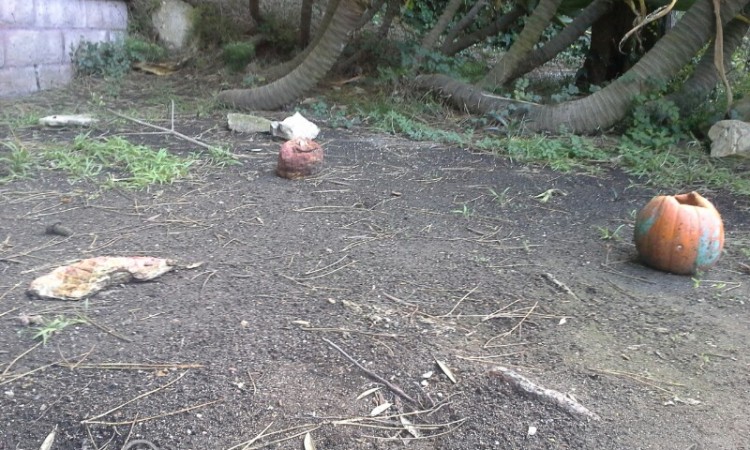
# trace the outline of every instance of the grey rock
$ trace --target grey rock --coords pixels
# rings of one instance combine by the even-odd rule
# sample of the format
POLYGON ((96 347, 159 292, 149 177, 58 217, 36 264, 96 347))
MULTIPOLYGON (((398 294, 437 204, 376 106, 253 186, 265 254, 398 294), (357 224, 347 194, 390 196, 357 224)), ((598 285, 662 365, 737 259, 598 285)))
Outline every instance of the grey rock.
POLYGON ((262 117, 245 114, 235 113, 229 113, 227 116, 228 128, 233 131, 245 133, 268 133, 271 127, 271 121, 262 117))
POLYGON ((710 155, 713 157, 740 156, 750 158, 750 123, 737 120, 722 120, 714 124, 709 131, 708 135, 711 140, 711 151, 710 155))

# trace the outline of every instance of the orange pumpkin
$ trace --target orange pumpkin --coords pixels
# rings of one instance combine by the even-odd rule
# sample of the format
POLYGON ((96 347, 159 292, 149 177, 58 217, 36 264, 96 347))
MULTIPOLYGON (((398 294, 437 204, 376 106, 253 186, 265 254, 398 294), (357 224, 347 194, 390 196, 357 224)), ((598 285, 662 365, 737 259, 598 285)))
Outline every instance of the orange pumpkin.
POLYGON ((708 269, 718 261, 724 244, 724 230, 721 216, 712 204, 696 192, 671 196, 656 196, 637 213, 635 228, 635 244, 641 260, 645 264, 657 269, 677 274, 691 274, 708 269))

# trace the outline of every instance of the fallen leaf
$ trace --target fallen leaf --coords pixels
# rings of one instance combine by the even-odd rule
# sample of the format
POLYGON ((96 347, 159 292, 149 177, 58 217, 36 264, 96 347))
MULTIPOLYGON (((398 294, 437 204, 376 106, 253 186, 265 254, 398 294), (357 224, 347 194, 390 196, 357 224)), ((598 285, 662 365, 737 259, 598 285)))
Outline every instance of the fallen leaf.
POLYGON ((305 434, 305 435, 303 443, 304 446, 304 450, 316 450, 316 447, 314 442, 309 432, 305 434))
POLYGON ((356 400, 360 400, 380 390, 382 388, 380 387, 376 387, 367 390, 363 392, 358 396, 357 396, 356 400))
POLYGON ((401 423, 404 427, 412 436, 416 438, 420 438, 421 436, 418 429, 415 427, 413 425, 407 418, 402 415, 403 416, 399 416, 400 421, 401 423))
POLYGON ((57 426, 55 426, 55 427, 48 435, 43 442, 40 448, 40 450, 49 450, 51 449, 54 442, 57 428, 57 426))
POLYGON ((372 417, 380 415, 382 413, 391 407, 393 405, 389 402, 386 402, 376 407, 370 412, 370 416, 372 417))
POLYGON ((436 362, 443 373, 450 379, 453 384, 457 384, 457 380, 455 376, 447 365, 441 361, 437 359, 435 359, 436 362))

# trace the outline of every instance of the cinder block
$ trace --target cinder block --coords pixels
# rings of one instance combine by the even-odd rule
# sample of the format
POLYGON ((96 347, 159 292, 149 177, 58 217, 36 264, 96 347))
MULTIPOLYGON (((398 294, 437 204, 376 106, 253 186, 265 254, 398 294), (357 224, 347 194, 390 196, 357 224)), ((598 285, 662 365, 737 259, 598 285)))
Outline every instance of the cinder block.
POLYGON ((84 28, 86 25, 86 13, 84 5, 84 0, 36 0, 37 7, 36 12, 36 26, 47 28, 84 28))
POLYGON ((86 26, 89 28, 95 28, 115 30, 126 30, 128 21, 126 2, 120 1, 90 0, 84 1, 86 13, 86 26))
POLYGON ((0 97, 15 97, 37 91, 38 89, 36 74, 33 67, 19 67, 13 68, 0 69, 0 97))
POLYGON ((35 21, 35 2, 32 0, 2 0, 0 3, 0 25, 21 26, 33 25, 35 21))
POLYGON ((72 65, 68 64, 56 64, 52 65, 42 65, 37 68, 38 87, 43 90, 64 86, 72 80, 74 75, 72 65))
POLYGON ((5 66, 10 67, 49 63, 63 63, 65 59, 62 33, 58 30, 39 30, 15 29, 13 30, 6 30, 5 41, 6 45, 5 50, 5 66))
POLYGON ((108 39, 108 32, 105 30, 97 30, 78 29, 74 30, 67 30, 63 31, 63 47, 65 52, 64 57, 64 62, 70 62, 71 60, 70 56, 73 49, 77 48, 80 43, 85 41, 92 42, 106 42, 108 39))

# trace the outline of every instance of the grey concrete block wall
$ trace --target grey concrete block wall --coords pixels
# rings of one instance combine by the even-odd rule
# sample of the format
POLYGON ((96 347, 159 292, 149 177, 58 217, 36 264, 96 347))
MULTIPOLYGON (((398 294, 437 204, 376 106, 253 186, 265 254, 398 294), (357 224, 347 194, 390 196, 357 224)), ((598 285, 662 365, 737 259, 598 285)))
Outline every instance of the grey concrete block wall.
POLYGON ((0 0, 0 97, 14 97, 67 84, 73 78, 73 70, 70 58, 71 49, 78 45, 81 41, 102 42, 124 39, 127 28, 127 8, 124 0, 0 0))

